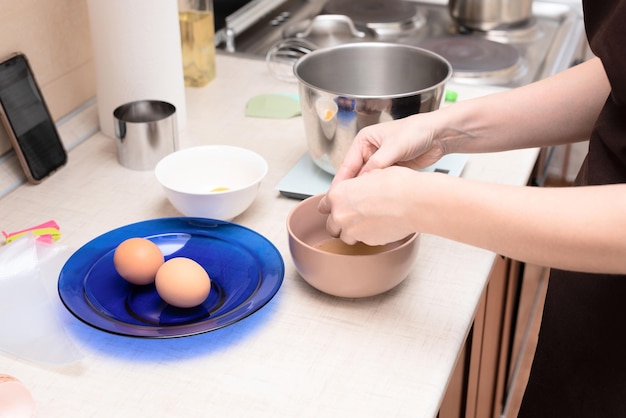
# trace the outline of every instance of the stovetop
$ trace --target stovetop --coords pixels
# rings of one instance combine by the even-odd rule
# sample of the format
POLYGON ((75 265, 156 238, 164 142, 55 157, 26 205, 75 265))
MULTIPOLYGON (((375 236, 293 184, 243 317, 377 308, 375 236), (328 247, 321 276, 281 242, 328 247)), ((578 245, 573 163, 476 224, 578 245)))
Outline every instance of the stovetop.
MULTIPOLYGON (((442 55, 450 61, 454 70, 453 81, 465 84, 514 87, 524 85, 566 69, 576 61, 583 33, 582 20, 579 13, 571 6, 560 3, 535 1, 533 7, 533 18, 527 23, 514 27, 486 32, 468 31, 458 27, 450 16, 446 4, 407 0, 403 2, 417 8, 417 18, 414 26, 404 31, 389 33, 384 30, 378 30, 376 40, 414 45, 430 49, 442 55)), ((277 6, 269 10, 262 10, 257 7, 254 16, 244 8, 225 19, 225 26, 216 33, 219 44, 217 49, 226 53, 243 54, 254 58, 265 59, 267 52, 277 43, 285 38, 284 32, 297 23, 312 19, 319 14, 334 13, 336 10, 325 11, 327 0, 269 0, 277 6)))

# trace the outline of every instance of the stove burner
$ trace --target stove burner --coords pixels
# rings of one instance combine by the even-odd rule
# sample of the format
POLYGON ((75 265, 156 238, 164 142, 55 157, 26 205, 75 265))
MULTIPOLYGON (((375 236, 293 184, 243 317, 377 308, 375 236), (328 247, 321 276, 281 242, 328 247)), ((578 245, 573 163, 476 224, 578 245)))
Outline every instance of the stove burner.
POLYGON ((524 66, 518 50, 513 46, 475 37, 451 36, 430 39, 423 42, 419 45, 440 55, 449 61, 453 68, 453 77, 458 78, 472 79, 484 84, 492 83, 495 79, 499 81, 512 81, 524 71, 524 66))
POLYGON ((419 13, 415 4, 411 2, 402 0, 328 0, 323 9, 323 13, 328 14, 332 14, 345 15, 351 18, 356 24, 360 24, 374 30, 378 35, 398 34, 421 27, 424 23, 424 19, 419 13))

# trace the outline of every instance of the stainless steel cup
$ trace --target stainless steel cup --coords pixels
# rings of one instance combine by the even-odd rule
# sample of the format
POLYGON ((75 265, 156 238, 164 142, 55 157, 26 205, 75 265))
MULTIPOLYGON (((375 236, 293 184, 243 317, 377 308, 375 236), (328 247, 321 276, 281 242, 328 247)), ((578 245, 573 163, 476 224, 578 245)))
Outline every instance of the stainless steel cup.
POLYGON ((176 121, 176 106, 166 102, 153 100, 144 100, 131 102, 117 107, 113 113, 115 125, 115 131, 118 161, 122 166, 135 170, 150 170, 154 168, 160 159, 178 149, 178 135, 176 121))
POLYGON ((487 31, 499 28, 507 28, 528 21, 532 16, 532 0, 448 0, 448 8, 451 16, 460 26, 471 29, 476 29, 482 31, 487 31))

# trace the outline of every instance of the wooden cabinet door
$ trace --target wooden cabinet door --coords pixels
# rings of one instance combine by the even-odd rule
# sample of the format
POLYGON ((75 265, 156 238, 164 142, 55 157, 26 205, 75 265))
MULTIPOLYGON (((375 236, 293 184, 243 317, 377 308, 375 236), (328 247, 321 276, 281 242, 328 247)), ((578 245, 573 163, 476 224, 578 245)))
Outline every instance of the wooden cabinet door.
POLYGON ((460 355, 439 412, 439 418, 512 418, 516 416, 532 362, 547 286, 549 269, 542 267, 525 264, 497 256, 487 286, 479 303, 472 328, 460 355))
POLYGON ((511 322, 507 309, 516 283, 510 276, 511 261, 497 255, 489 279, 488 284, 479 303, 472 328, 458 361, 440 409, 439 418, 482 418, 497 417, 501 409, 497 405, 497 388, 503 384, 506 375, 502 368, 501 352, 503 345, 507 345, 510 337, 510 328, 505 325, 511 322))

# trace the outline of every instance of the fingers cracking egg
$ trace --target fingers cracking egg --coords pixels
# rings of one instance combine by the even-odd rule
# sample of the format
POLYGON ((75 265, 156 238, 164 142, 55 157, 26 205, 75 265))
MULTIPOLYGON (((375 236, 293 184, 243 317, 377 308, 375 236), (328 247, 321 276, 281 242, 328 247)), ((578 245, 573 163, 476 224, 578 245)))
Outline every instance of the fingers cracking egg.
POLYGON ((157 271, 155 281, 156 290, 162 299, 169 304, 181 308, 189 308, 199 305, 206 300, 210 292, 211 282, 209 275, 203 267, 193 260, 183 257, 176 257, 165 262, 157 271))

